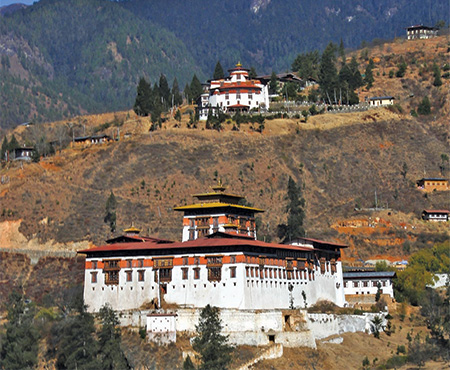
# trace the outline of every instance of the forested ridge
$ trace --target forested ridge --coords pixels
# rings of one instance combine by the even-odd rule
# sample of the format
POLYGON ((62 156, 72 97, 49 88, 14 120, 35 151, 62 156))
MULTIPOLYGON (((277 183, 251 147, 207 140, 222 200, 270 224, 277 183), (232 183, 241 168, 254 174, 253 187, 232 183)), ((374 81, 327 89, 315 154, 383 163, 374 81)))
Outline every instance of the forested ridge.
POLYGON ((0 18, 0 41, 5 46, 0 71, 2 83, 1 94, 2 100, 1 126, 6 127, 28 120, 50 120, 86 112, 104 112, 129 108, 134 101, 137 82, 142 75, 153 81, 157 81, 163 72, 171 82, 178 75, 184 83, 190 74, 198 70, 186 47, 171 33, 145 20, 137 18, 130 12, 110 2, 102 0, 48 1, 43 0, 33 6, 17 12, 11 16, 0 18))
POLYGON ((288 0, 283 2, 246 0, 242 1, 159 1, 127 0, 115 2, 104 0, 41 0, 33 5, 0 17, 0 127, 12 127, 24 121, 50 121, 79 114, 123 110, 132 106, 138 81, 142 76, 153 84, 164 74, 170 84, 176 77, 181 87, 196 74, 201 81, 210 78, 215 63, 220 60, 224 68, 230 68, 239 60, 247 67, 253 66, 259 75, 289 70, 296 56, 300 53, 316 50, 322 51, 330 41, 337 44, 342 39, 346 47, 352 48, 375 38, 391 38, 405 35, 404 27, 420 23, 433 25, 448 14, 448 3, 443 0, 430 1, 400 0, 393 5, 388 0, 347 2, 342 0, 321 2, 288 0))

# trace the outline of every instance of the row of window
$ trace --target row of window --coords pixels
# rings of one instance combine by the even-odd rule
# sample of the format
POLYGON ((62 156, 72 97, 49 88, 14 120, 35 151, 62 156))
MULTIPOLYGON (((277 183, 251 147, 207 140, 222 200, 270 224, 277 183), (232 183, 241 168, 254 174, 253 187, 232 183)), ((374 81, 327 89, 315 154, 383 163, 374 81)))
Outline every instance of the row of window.
MULTIPOLYGON (((172 268, 161 268, 154 270, 154 281, 157 282, 157 281, 166 283, 172 281, 172 268)), ((119 285, 119 270, 112 270, 110 271, 104 271, 105 275, 105 285, 119 285)), ((221 281, 222 273, 222 267, 207 267, 208 281, 221 281)), ((145 270, 137 270, 137 278, 139 282, 145 282, 145 270)), ((126 282, 133 282, 133 270, 125 270, 126 282)), ((189 268, 182 268, 182 279, 186 281, 189 277, 189 268)), ((98 272, 96 271, 91 272, 91 283, 97 283, 98 279, 98 272)), ((193 279, 200 279, 200 268, 193 268, 193 279)), ((230 278, 236 278, 236 267, 230 267, 230 278)))
POLYGON ((300 269, 293 270, 274 268, 246 267, 246 277, 249 278, 272 279, 302 280, 315 280, 315 272, 312 270, 298 270, 300 269))
POLYGON ((360 287, 377 287, 379 282, 380 284, 380 285, 384 287, 388 285, 388 282, 385 280, 379 281, 373 280, 375 281, 365 281, 359 282, 361 281, 355 281, 351 282, 347 281, 344 282, 344 287, 346 288, 351 286, 355 288, 360 287))

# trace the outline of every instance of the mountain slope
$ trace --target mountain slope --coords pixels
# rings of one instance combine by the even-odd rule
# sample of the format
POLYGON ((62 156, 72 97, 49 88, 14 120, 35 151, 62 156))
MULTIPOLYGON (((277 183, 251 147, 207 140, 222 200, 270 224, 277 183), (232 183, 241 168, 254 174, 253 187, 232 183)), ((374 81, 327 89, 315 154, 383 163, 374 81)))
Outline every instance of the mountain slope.
POLYGON ((280 71, 288 69, 297 53, 317 49, 322 51, 330 41, 338 43, 341 38, 347 47, 357 47, 363 40, 370 41, 376 38, 391 38, 405 35, 404 27, 419 23, 433 25, 440 19, 447 17, 448 22, 448 2, 444 0, 428 1, 412 0, 399 0, 394 3, 390 0, 370 1, 359 0, 355 1, 335 0, 320 1, 306 0, 288 0, 284 1, 256 0, 229 1, 211 0, 206 2, 199 0, 190 1, 174 0, 168 1, 125 0, 120 3, 134 12, 136 16, 149 19, 174 32, 192 51, 198 63, 207 71, 212 71, 217 60, 221 61, 223 66, 233 66, 239 59, 246 65, 253 65, 262 73, 269 73, 273 70, 280 71))
POLYGON ((174 35, 147 21, 134 17, 132 13, 112 2, 101 0, 89 1, 85 0, 61 1, 42 0, 34 5, 0 20, 0 53, 2 57, 1 78, 2 89, 1 126, 12 126, 27 119, 49 120, 82 112, 101 112, 129 108, 134 101, 137 82, 142 75, 154 82, 159 80, 160 73, 166 74, 170 84, 176 75, 184 83, 198 69, 186 48, 174 35))

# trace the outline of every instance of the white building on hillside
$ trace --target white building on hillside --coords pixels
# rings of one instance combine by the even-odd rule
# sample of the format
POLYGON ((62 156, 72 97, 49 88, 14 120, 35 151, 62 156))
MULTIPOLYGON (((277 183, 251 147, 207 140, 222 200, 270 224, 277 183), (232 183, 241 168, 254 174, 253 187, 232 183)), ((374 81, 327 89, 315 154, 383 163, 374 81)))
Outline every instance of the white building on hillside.
POLYGON ((289 245, 263 242, 256 239, 254 214, 263 210, 238 204, 237 199, 243 198, 225 192, 225 188, 219 185, 212 192, 196 195, 200 203, 175 208, 184 212, 183 242, 175 242, 153 238, 140 238, 134 234, 112 239, 107 245, 79 251, 86 255, 84 298, 89 310, 96 312, 107 302, 117 311, 138 309, 143 306, 158 308, 167 304, 187 308, 201 308, 209 304, 225 309, 258 310, 301 308, 312 305, 319 300, 328 300, 340 306, 345 304, 341 264, 341 249, 347 246, 312 239, 304 238, 289 245))
POLYGON ((249 70, 244 68, 239 62, 235 68, 229 69, 230 76, 223 79, 210 81, 208 86, 204 87, 205 91, 201 96, 198 102, 199 120, 206 120, 210 110, 215 113, 218 110, 225 113, 248 112, 251 110, 267 110, 269 107, 269 98, 268 87, 259 80, 249 78, 249 70))

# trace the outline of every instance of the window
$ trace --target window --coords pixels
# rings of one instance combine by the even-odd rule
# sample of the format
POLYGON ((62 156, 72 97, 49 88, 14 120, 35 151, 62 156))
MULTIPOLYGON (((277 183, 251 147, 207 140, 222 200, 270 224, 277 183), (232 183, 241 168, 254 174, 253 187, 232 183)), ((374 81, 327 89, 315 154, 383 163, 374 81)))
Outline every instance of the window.
POLYGON ((239 74, 237 74, 236 78, 237 76, 237 80, 241 80, 241 75, 239 74))
POLYGON ((221 267, 211 267, 209 268, 208 269, 208 280, 211 281, 220 281, 221 279, 221 267))
POLYGON ((363 287, 368 287, 368 281, 364 281, 363 283, 363 287))
POLYGON ((250 92, 248 95, 248 99, 251 100, 252 100, 252 95, 250 92))
POLYGON ((138 266, 139 268, 143 268, 144 266, 144 260, 143 259, 139 259, 138 262, 138 266))
POLYGON ((239 93, 236 94, 236 99, 241 99, 241 94, 239 93))
POLYGON ((225 99, 228 100, 229 100, 229 93, 226 93, 225 95, 225 99))
POLYGON ((138 270, 138 281, 142 282, 145 281, 145 270, 138 270))
POLYGON ((95 272, 91 272, 91 283, 97 283, 97 274, 99 273, 95 272))
POLYGON ((182 268, 182 278, 183 280, 187 280, 188 278, 188 268, 182 268))
POLYGON ((120 260, 104 260, 103 263, 104 263, 104 267, 103 271, 105 274, 105 284, 110 285, 115 285, 119 284, 119 282, 120 260))
POLYGON ((222 266, 222 256, 210 256, 205 258, 207 258, 207 265, 210 267, 217 267, 222 266))
POLYGON ((347 288, 348 287, 348 283, 346 280, 344 283, 344 288, 347 288))
MULTIPOLYGON (((172 268, 173 266, 173 258, 155 258, 154 261, 154 267, 157 268, 168 268, 166 267, 172 268)), ((141 267, 143 267, 143 263, 142 266, 138 266, 141 267)))
POLYGON ((200 279, 200 268, 194 268, 194 279, 200 279))
POLYGON ((126 280, 127 282, 131 282, 132 280, 132 272, 133 271, 130 270, 126 271, 126 280))
POLYGON ((98 261, 92 261, 92 267, 93 269, 97 269, 98 267, 98 261))
POLYGON ((187 257, 183 257, 182 261, 183 259, 183 265, 188 265, 189 263, 189 258, 187 257))
POLYGON ((246 276, 248 279, 249 275, 249 267, 246 267, 246 276))
POLYGON ((353 282, 353 287, 356 287, 354 288, 358 287, 358 282, 354 281, 356 282, 353 282))
MULTIPOLYGON (((160 282, 169 282, 171 281, 172 269, 170 268, 163 268, 159 269, 159 278, 160 282)), ((142 281, 144 280, 139 280, 142 281)))
POLYGON ((126 267, 128 268, 132 268, 132 260, 127 260, 126 263, 126 267))
POLYGON ((194 240, 195 238, 195 230, 191 229, 193 230, 189 230, 189 240, 194 240))
POLYGON ((236 256, 230 256, 230 263, 234 264, 235 262, 236 264, 236 256))
POLYGON ((194 263, 195 265, 199 265, 200 261, 199 257, 194 257, 194 263))
POLYGON ((230 267, 230 278, 236 278, 236 267, 230 267))

